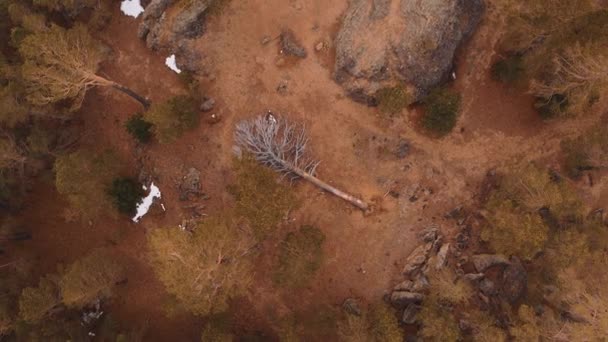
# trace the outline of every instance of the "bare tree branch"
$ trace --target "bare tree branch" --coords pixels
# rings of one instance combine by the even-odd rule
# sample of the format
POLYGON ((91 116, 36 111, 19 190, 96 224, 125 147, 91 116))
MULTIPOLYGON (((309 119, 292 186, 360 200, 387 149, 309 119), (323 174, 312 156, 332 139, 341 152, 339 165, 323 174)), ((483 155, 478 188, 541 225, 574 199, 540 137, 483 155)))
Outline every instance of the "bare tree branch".
POLYGON ((351 203, 364 211, 369 208, 365 202, 330 185, 315 177, 315 171, 320 162, 307 155, 306 147, 309 140, 304 126, 291 123, 280 117, 276 117, 270 114, 242 121, 236 125, 235 138, 238 145, 253 155, 258 162, 275 170, 289 177, 293 180, 302 178, 327 191, 351 203))

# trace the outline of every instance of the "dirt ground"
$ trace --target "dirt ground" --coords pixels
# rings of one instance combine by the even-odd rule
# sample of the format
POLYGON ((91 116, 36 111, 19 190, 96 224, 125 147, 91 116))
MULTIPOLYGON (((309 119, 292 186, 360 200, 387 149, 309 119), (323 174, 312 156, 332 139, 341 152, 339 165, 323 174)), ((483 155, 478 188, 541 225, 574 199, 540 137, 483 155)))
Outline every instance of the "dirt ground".
MULTIPOLYGON (((123 128, 125 121, 140 109, 139 104, 120 94, 109 92, 90 92, 82 111, 84 143, 116 150, 128 161, 142 154, 163 194, 162 200, 167 209, 164 214, 146 216, 139 225, 124 218, 103 218, 90 223, 66 222, 63 216, 64 201, 46 184, 27 209, 43 273, 53 270, 57 263, 68 263, 92 248, 109 245, 123 256, 129 271, 128 283, 122 286, 111 310, 118 318, 132 326, 148 325, 147 341, 198 340, 200 331, 200 322, 189 316, 166 318, 163 307, 167 296, 146 262, 146 230, 178 224, 189 215, 178 200, 177 182, 190 166, 201 170, 203 190, 210 198, 204 203, 209 214, 233 204, 225 188, 230 183, 234 124, 240 120, 269 110, 306 123, 315 155, 322 161, 318 169, 319 177, 372 203, 376 209, 367 216, 346 203, 307 184, 294 183, 294 190, 303 201, 302 207, 291 213, 285 229, 295 228, 302 224, 313 223, 326 233, 325 261, 311 286, 300 291, 297 296, 279 291, 262 276, 251 289, 252 313, 260 315, 273 311, 281 315, 292 309, 323 304, 338 304, 350 296, 376 302, 397 281, 404 258, 416 245, 416 232, 435 223, 448 235, 453 228, 442 216, 451 209, 472 199, 485 172, 523 160, 539 159, 551 165, 556 164, 560 140, 579 133, 597 122, 598 115, 541 123, 532 107, 531 99, 516 89, 509 89, 490 80, 488 71, 499 28, 486 20, 459 56, 455 87, 463 94, 463 109, 457 128, 444 139, 432 139, 413 129, 412 112, 387 118, 374 109, 354 103, 331 78, 333 59, 331 43, 347 1, 248 0, 231 2, 221 16, 209 18, 206 32, 196 43, 207 71, 200 78, 205 95, 217 99, 215 113, 222 121, 212 125, 205 122, 173 144, 162 145, 154 143, 140 151, 123 128), (260 43, 264 36, 277 37, 283 28, 291 28, 308 51, 308 58, 292 63, 284 63, 275 40, 265 46, 260 43), (411 143, 410 153, 401 160, 392 153, 402 139, 411 143), (421 190, 416 201, 410 201, 409 194, 418 186, 421 190), (280 94, 275 90, 280 83, 287 83, 287 94, 280 94), (316 52, 315 47, 321 41, 328 47, 316 52), (400 193, 398 199, 390 194, 391 190, 400 193)), ((103 67, 102 73, 158 102, 182 91, 177 75, 163 65, 166 52, 153 53, 136 37, 139 20, 121 15, 117 3, 112 21, 99 37, 114 50, 113 60, 103 67)), ((608 184, 595 184, 591 201, 608 202, 608 184)), ((133 176, 138 175, 133 162, 133 176)))

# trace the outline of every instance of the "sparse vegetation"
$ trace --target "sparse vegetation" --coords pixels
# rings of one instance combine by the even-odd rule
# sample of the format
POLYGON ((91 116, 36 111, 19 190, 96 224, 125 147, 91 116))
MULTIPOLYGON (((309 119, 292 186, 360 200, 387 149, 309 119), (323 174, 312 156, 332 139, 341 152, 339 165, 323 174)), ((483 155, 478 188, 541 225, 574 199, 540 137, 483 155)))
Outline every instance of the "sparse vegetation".
POLYGON ((139 114, 133 116, 127 121, 125 126, 128 133, 136 140, 141 143, 147 143, 151 140, 152 136, 152 130, 153 124, 143 119, 143 115, 139 114))
POLYGON ((198 124, 199 120, 198 110, 196 101, 191 97, 184 95, 179 95, 161 103, 155 103, 143 116, 144 120, 153 124, 153 130, 159 142, 164 143, 170 143, 174 141, 187 131, 194 128, 198 124))
POLYGON ((246 219, 252 228, 255 235, 258 239, 262 239, 274 231, 280 222, 290 210, 295 208, 297 204, 296 198, 292 191, 284 184, 279 182, 275 173, 271 170, 263 166, 259 165, 250 157, 246 157, 234 161, 236 176, 235 182, 230 188, 231 193, 235 196, 236 202, 236 214, 246 219))
POLYGON ((500 82, 510 84, 514 83, 522 78, 524 72, 522 56, 516 55, 512 56, 508 56, 500 59, 493 64, 491 70, 491 74, 493 79, 500 82))
POLYGON ((136 210, 138 204, 145 195, 141 184, 132 178, 122 177, 114 180, 108 192, 109 196, 112 198, 114 205, 120 212, 131 216, 135 214, 136 210))
POLYGON ((425 112, 422 121, 423 127, 432 133, 441 136, 443 136, 451 132, 457 121, 459 113, 461 100, 460 95, 446 88, 437 88, 430 93, 424 101, 425 107, 425 112))
POLYGON ((150 250, 150 260, 160 280, 165 287, 168 293, 174 297, 182 308, 196 315, 204 315, 225 311, 228 306, 228 300, 244 293, 250 283, 252 267, 252 252, 253 243, 246 233, 222 217, 209 217, 197 225, 191 233, 178 227, 154 230, 149 236, 148 243, 150 250))
POLYGON ((401 112, 405 108, 412 102, 411 95, 407 91, 405 87, 401 85, 395 85, 397 86, 383 88, 377 91, 375 95, 378 102, 379 108, 383 113, 390 114, 395 114, 401 112))
POLYGON ((321 265, 323 258, 322 246, 326 236, 317 228, 313 226, 303 226, 298 231, 288 233, 284 240, 280 243, 278 261, 274 277, 275 284, 292 288, 296 288, 306 286, 321 265))

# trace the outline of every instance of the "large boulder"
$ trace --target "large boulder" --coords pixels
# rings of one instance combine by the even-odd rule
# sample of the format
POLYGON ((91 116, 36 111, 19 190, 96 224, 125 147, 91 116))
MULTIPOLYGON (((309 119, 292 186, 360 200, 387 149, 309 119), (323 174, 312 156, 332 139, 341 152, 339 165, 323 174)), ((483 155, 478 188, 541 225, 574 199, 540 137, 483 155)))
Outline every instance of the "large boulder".
POLYGON ((499 266, 504 266, 509 264, 509 260, 503 255, 497 254, 479 254, 477 255, 473 255, 471 258, 475 268, 479 272, 483 272, 487 269, 491 267, 501 265, 499 266))
POLYGON ((357 101, 372 105, 378 104, 375 94, 381 88, 401 83, 406 84, 413 100, 419 99, 446 77, 452 69, 455 52, 461 43, 473 32, 480 20, 484 9, 483 0, 351 0, 335 42, 336 50, 336 59, 334 79, 345 88, 348 94, 357 101))
POLYGON ((138 34, 141 39, 145 39, 148 47, 154 50, 162 48, 175 46, 182 40, 196 38, 202 34, 204 27, 204 17, 208 8, 215 0, 204 0, 194 1, 185 6, 178 4, 172 6, 173 1, 169 0, 152 0, 145 10, 143 14, 142 22, 139 27, 138 34))

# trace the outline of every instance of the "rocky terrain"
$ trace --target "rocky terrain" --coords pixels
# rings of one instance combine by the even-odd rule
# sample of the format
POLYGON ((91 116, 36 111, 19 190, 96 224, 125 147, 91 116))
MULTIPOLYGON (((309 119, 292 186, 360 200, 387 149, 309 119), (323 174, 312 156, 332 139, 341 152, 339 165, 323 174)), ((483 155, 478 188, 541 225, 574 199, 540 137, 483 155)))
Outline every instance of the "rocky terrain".
POLYGON ((340 30, 335 40, 336 58, 334 78, 354 100, 371 105, 377 104, 375 93, 382 88, 402 83, 407 87, 413 101, 418 100, 451 73, 455 54, 458 48, 472 33, 478 24, 484 11, 484 6, 482 0, 431 0, 427 1, 387 0, 353 0, 350 4, 343 18, 340 30))

